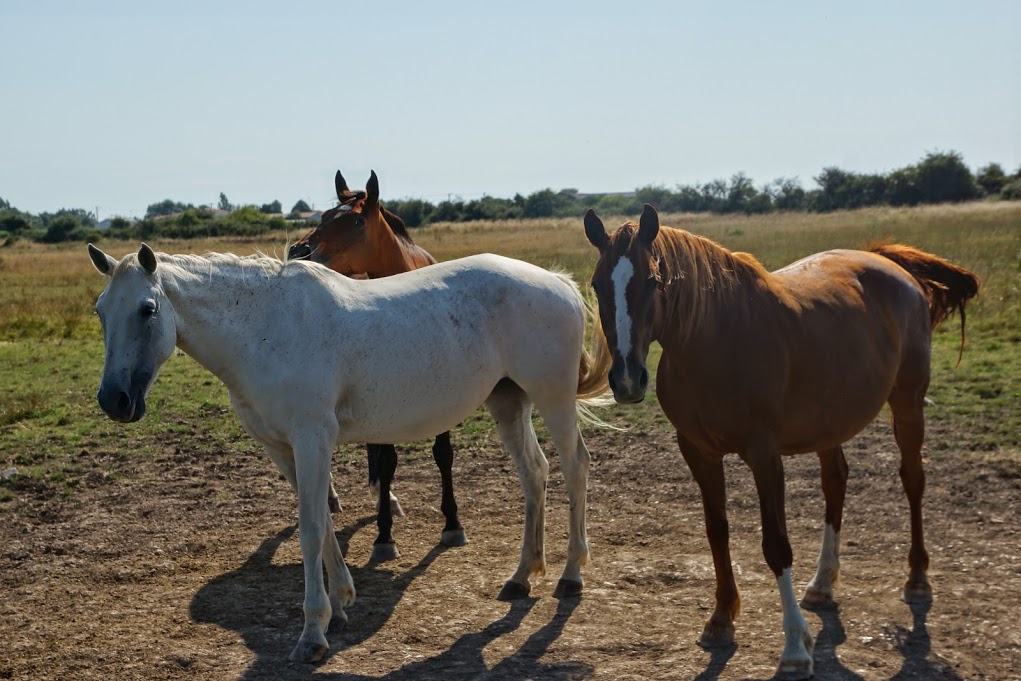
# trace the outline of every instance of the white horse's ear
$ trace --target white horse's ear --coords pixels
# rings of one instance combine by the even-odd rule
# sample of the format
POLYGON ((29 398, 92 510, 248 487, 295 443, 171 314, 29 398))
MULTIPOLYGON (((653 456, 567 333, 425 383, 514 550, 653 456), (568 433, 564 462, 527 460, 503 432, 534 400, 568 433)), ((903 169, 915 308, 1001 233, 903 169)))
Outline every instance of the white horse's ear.
POLYGON ((593 209, 589 208, 585 214, 584 219, 584 227, 587 238, 595 247, 602 251, 606 248, 609 242, 609 237, 602 222, 595 213, 593 209))
POLYGON ((138 259, 144 270, 150 275, 155 273, 157 266, 157 262, 155 254, 147 244, 143 243, 142 244, 138 253, 138 259))
POLYGON ((645 203, 639 225, 639 238, 647 245, 651 245, 657 236, 660 227, 658 214, 655 208, 651 204, 645 203))
POLYGON ((88 253, 96 269, 102 274, 107 276, 111 276, 113 270, 117 263, 117 261, 89 242, 88 247, 88 253))

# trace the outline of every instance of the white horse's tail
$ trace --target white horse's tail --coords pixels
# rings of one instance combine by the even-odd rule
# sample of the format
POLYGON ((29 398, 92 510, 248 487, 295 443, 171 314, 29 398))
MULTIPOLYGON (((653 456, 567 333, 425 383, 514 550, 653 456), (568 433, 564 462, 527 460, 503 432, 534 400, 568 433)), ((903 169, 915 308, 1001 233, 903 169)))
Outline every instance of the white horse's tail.
POLYGON ((577 409, 580 420, 589 425, 610 429, 619 430, 623 429, 606 422, 591 411, 591 407, 604 407, 612 405, 614 401, 610 393, 608 378, 608 372, 612 363, 612 357, 608 349, 595 304, 579 292, 585 310, 587 343, 583 344, 580 360, 579 379, 577 391, 577 409), (592 348, 590 353, 588 345, 592 348))

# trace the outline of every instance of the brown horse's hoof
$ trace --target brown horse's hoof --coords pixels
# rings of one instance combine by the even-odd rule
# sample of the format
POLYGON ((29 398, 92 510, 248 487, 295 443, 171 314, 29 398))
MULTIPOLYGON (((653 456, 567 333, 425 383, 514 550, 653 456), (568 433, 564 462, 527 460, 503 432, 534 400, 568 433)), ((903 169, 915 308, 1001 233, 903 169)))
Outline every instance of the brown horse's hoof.
POLYGON ((504 601, 511 601, 526 598, 530 592, 530 585, 526 584, 522 584, 512 581, 507 581, 497 596, 497 600, 504 601))
POLYGON ((314 663, 320 661, 325 655, 328 650, 328 645, 324 642, 312 642, 300 640, 297 645, 289 656, 290 661, 302 663, 314 663))
POLYGON ((560 579, 553 593, 554 598, 566 598, 579 597, 582 595, 583 585, 581 581, 565 579, 560 579))
POLYGON ((466 545, 469 542, 462 527, 454 530, 444 530, 441 535, 441 539, 440 543, 444 546, 451 547, 458 547, 466 545))
POLYGON ((388 543, 378 543, 374 544, 370 560, 377 563, 385 562, 395 560, 401 556, 394 542, 388 543))
POLYGON ((709 649, 724 648, 734 645, 735 631, 733 624, 722 626, 707 623, 704 628, 698 642, 701 647, 709 649))
POLYGON ((905 603, 912 604, 923 604, 930 603, 933 598, 932 589, 928 581, 918 581, 914 582, 910 581, 904 585, 902 599, 905 603))
POLYGON ((328 504, 330 512, 335 514, 342 512, 342 507, 340 502, 339 497, 332 497, 328 499, 328 504))

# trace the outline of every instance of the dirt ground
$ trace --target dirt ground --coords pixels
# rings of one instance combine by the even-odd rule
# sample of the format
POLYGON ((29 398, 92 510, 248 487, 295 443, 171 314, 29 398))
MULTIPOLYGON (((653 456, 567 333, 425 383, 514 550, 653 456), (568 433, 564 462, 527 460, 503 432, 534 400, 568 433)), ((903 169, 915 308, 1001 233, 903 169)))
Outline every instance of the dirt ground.
MULTIPOLYGON (((456 448, 455 486, 470 544, 453 550, 440 547, 439 477, 430 459, 400 462, 395 489, 409 515, 394 526, 402 558, 379 566, 368 562, 375 531, 362 461, 333 466, 345 509, 334 521, 359 594, 346 629, 329 635, 330 655, 319 666, 294 665, 285 659, 301 632, 303 587, 294 496, 265 457, 217 451, 199 439, 168 443, 156 461, 142 464, 100 448, 82 450, 77 463, 92 471, 69 501, 42 491, 21 491, 0 520, 0 679, 502 679, 735 679, 772 677, 782 641, 778 592, 761 554, 757 504, 750 474, 736 457, 727 458, 731 545, 743 601, 735 648, 710 653, 694 644, 713 603, 713 574, 698 492, 670 436, 602 432, 587 437, 594 457, 590 481, 589 535, 592 554, 583 598, 558 601, 550 595, 565 561, 567 501, 556 457, 552 454, 546 540, 549 574, 533 586, 532 598, 509 605, 493 597, 517 563, 523 518, 521 491, 509 460, 495 444, 475 449, 456 448)), ((899 457, 887 424, 879 421, 845 448, 851 468, 836 607, 805 613, 816 638, 817 679, 1021 679, 1021 481, 977 453, 940 451, 927 462, 926 529, 935 599, 930 608, 911 608, 899 600, 909 540, 907 504, 897 474, 899 457)), ((817 460, 811 455, 787 459, 787 514, 795 555, 794 576, 800 591, 813 574, 823 527, 817 460)))

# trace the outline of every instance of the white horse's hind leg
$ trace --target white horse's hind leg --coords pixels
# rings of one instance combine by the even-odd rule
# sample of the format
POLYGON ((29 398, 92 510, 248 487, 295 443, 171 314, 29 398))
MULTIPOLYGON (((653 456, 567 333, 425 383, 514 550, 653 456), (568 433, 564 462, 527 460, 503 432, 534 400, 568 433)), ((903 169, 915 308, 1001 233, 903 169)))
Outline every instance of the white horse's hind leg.
POLYGON ((332 613, 329 625, 329 631, 338 630, 344 626, 348 619, 343 609, 354 603, 356 596, 353 580, 347 567, 335 533, 332 529, 332 521, 327 513, 326 523, 330 530, 325 534, 323 549, 324 560, 328 578, 328 590, 332 613))
POLYGON ((590 456, 578 426, 576 406, 572 395, 569 402, 561 407, 554 409, 540 407, 540 411, 557 447, 570 505, 570 515, 567 559, 564 571, 554 592, 554 598, 581 596, 583 584, 581 569, 589 560, 586 531, 587 485, 590 456))
POLYGON ((531 421, 532 403, 521 388, 509 380, 503 380, 484 403, 494 419, 503 445, 514 461, 525 496, 525 522, 523 543, 518 567, 499 593, 498 600, 510 600, 527 597, 531 587, 530 578, 534 575, 544 575, 546 569, 544 553, 545 500, 549 464, 539 445, 531 421))

